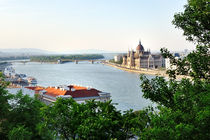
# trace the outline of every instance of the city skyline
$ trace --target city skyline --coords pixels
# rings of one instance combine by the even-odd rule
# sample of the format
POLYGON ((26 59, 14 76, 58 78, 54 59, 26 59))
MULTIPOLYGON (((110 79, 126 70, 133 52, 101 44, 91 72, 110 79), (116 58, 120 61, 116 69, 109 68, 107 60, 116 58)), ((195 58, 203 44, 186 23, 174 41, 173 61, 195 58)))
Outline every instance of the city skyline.
POLYGON ((110 1, 112 0, 102 1, 93 0, 89 1, 82 0, 76 1, 69 1, 65 0, 61 1, 51 0, 38 0, 34 1, 30 0, 0 0, 0 16, 1 20, 0 25, 0 49, 11 48, 32 48, 48 50, 48 51, 63 52, 82 50, 100 50, 120 52, 127 52, 128 49, 135 49, 138 44, 138 41, 141 40, 144 47, 153 51, 158 51, 161 47, 165 47, 172 51, 185 50, 183 49, 193 50, 195 45, 185 40, 181 30, 175 28, 175 26, 171 23, 174 14, 183 11, 183 5, 186 4, 187 0, 173 1, 166 0, 150 1, 140 1, 136 0, 130 1, 122 0, 110 1))

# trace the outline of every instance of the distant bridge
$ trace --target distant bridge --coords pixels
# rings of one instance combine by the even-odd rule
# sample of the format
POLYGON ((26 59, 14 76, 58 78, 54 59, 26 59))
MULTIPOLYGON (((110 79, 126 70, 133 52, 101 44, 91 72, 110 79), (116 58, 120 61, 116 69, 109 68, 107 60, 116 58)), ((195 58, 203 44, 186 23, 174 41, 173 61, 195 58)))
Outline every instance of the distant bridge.
POLYGON ((79 64, 78 63, 83 61, 87 61, 92 64, 94 64, 96 62, 101 63, 106 61, 104 60, 74 60, 75 64, 79 64))
POLYGON ((58 60, 58 64, 60 64, 68 62, 74 62, 76 64, 80 63, 78 62, 82 62, 86 61, 90 63, 90 64, 94 64, 95 62, 102 63, 106 61, 104 60, 95 59, 93 60, 58 60))

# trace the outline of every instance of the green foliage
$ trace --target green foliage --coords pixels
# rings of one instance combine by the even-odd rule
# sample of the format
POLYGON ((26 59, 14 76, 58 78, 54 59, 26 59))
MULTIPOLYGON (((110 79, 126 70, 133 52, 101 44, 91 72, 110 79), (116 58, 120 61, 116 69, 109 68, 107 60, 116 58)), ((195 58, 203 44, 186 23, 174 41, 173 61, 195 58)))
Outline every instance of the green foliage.
POLYGON ((150 99, 156 103, 158 103, 158 108, 154 111, 148 111, 149 122, 148 120, 149 127, 140 130, 143 131, 139 134, 142 139, 209 139, 210 135, 208 130, 210 122, 210 85, 208 81, 202 80, 191 81, 188 79, 183 79, 180 81, 174 81, 175 86, 171 86, 171 81, 164 81, 160 78, 157 77, 156 79, 153 79, 153 82, 144 82, 145 80, 147 81, 149 79, 143 79, 143 83, 142 89, 144 90, 144 97, 150 99), (156 89, 149 91, 147 86, 151 85, 165 85, 168 84, 169 86, 165 89, 161 86, 156 89), (171 96, 169 99, 167 92, 170 91, 171 88, 171 96), (170 87, 174 87, 174 91, 172 88, 170 87), (173 100, 168 100, 171 98, 173 100))
POLYGON ((74 102, 73 99, 68 100, 64 100, 58 99, 56 103, 52 106, 47 106, 43 108, 42 109, 42 115, 45 121, 44 120, 45 126, 46 126, 53 131, 55 135, 59 136, 60 135, 65 139, 71 138, 75 138, 76 130, 76 126, 79 126, 77 125, 80 121, 79 118, 76 117, 76 115, 80 109, 81 108, 77 108, 77 110, 73 110, 72 108, 76 106, 75 100, 74 102))
POLYGON ((188 4, 184 6, 185 8, 184 12, 180 13, 174 15, 174 19, 172 23, 178 28, 181 28, 184 32, 184 34, 187 38, 187 40, 197 42, 195 43, 203 44, 209 46, 210 36, 209 37, 210 33, 209 31, 210 29, 210 21, 209 23, 210 15, 209 13, 210 9, 209 0, 188 0, 188 4))
POLYGON ((188 56, 181 60, 182 59, 175 59, 170 53, 167 49, 163 48, 161 49, 162 55, 166 58, 170 58, 170 61, 172 65, 176 65, 178 67, 174 70, 171 70, 167 71, 170 77, 176 78, 176 75, 187 75, 193 77, 191 78, 206 79, 210 79, 210 43, 209 45, 210 39, 210 21, 209 23, 210 15, 209 13, 210 9, 209 1, 207 0, 188 0, 188 4, 186 5, 185 6, 185 10, 181 13, 175 14, 174 19, 172 23, 178 28, 181 28, 184 32, 184 34, 187 38, 187 40, 192 41, 196 44, 197 44, 196 50, 190 53, 188 56))
POLYGON ((14 127, 9 133, 8 139, 11 140, 30 140, 32 136, 32 132, 28 131, 25 127, 24 129, 24 126, 16 126, 18 127, 14 127))
POLYGON ((44 104, 39 101, 38 99, 29 97, 28 95, 23 95, 21 91, 20 91, 15 95, 10 94, 6 89, 5 90, 7 83, 6 85, 2 78, 1 74, 0 76, 1 80, 0 87, 0 135, 1 139, 15 139, 19 140, 26 139, 50 139, 52 138, 51 134, 47 131, 45 130, 46 133, 40 132, 40 127, 38 126, 42 123, 42 119, 40 113, 42 107, 44 107, 44 104))
POLYGON ((0 57, 1 62, 2 61, 7 60, 16 60, 29 59, 29 57, 27 56, 10 56, 8 57, 0 57))
POLYGON ((191 78, 205 79, 209 79, 210 81, 210 52, 208 47, 206 46, 197 46, 196 50, 192 52, 187 56, 183 59, 175 59, 175 58, 167 49, 163 48, 161 49, 162 55, 166 58, 170 58, 171 65, 175 65, 176 67, 176 69, 171 70, 167 70, 167 72, 171 78, 176 78, 176 75, 187 75, 193 77, 191 78))
POLYGON ((38 133, 37 126, 37 124, 41 123, 40 108, 44 106, 40 101, 34 98, 29 97, 28 95, 23 96, 21 92, 20 90, 20 92, 16 94, 10 104, 12 108, 7 119, 8 120, 8 124, 7 125, 8 129, 11 129, 19 125, 21 125, 25 126, 26 129, 33 134, 32 138, 34 139, 41 138, 38 133))
POLYGON ((140 75, 140 80, 144 82, 141 84, 143 95, 144 98, 152 100, 152 101, 157 103, 161 105, 163 105, 167 107, 173 107, 174 105, 174 101, 173 97, 175 93, 177 88, 178 88, 178 84, 177 81, 173 80, 166 81, 163 77, 158 77, 154 78, 151 80, 147 79, 146 76, 142 75, 141 77, 140 75))
POLYGON ((210 71, 209 32, 209 2, 206 0, 188 0, 188 3, 185 7, 184 13, 176 14, 173 23, 179 28, 184 29, 184 34, 188 40, 192 41, 198 44, 195 51, 191 52, 188 56, 183 59, 176 59, 167 49, 163 48, 161 50, 163 56, 170 59, 171 64, 176 66, 176 69, 167 71, 169 78, 168 80, 162 77, 157 77, 150 80, 143 76, 139 77, 142 81, 141 87, 143 92, 144 92, 143 97, 149 99, 157 104, 157 109, 150 109, 146 110, 148 118, 145 119, 148 125, 137 132, 141 139, 167 139, 171 140, 178 139, 200 139, 202 140, 209 139, 210 135, 209 131, 210 125, 210 71), (186 75, 192 78, 177 80, 176 75, 186 75))
POLYGON ((31 62, 32 61, 45 62, 57 62, 57 60, 67 61, 80 60, 88 60, 97 59, 101 59, 105 57, 103 55, 93 54, 87 54, 85 55, 66 55, 50 56, 34 56, 30 57, 31 62))
POLYGON ((124 139, 133 137, 132 131, 135 127, 136 121, 135 122, 136 115, 132 111, 128 111, 124 114, 122 114, 118 111, 116 109, 111 103, 111 101, 105 103, 92 101, 88 101, 85 103, 80 104, 76 103, 73 99, 64 99, 60 98, 51 106, 46 106, 42 111, 42 115, 44 119, 46 127, 54 132, 54 134, 64 139, 113 139, 115 138, 120 139, 124 139))
POLYGON ((9 115, 9 111, 11 108, 10 103, 9 105, 8 100, 12 99, 13 96, 11 94, 10 95, 6 89, 5 91, 5 89, 8 84, 8 83, 4 81, 4 78, 1 72, 0 75, 0 137, 4 139, 4 138, 6 134, 4 131, 4 127, 1 126, 6 122, 5 117, 6 119, 9 115))

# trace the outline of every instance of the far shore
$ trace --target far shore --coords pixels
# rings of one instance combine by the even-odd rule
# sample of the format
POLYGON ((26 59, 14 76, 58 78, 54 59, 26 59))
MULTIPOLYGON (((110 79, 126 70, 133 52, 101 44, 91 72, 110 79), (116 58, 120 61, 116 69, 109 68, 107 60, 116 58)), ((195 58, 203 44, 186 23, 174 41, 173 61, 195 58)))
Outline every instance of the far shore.
MULTIPOLYGON (((124 71, 136 73, 140 74, 153 75, 158 76, 165 77, 169 78, 169 76, 170 75, 166 74, 166 70, 154 69, 138 69, 140 70, 136 69, 132 69, 121 66, 119 64, 109 63, 103 63, 106 65, 119 69, 124 71)), ((177 79, 188 78, 189 78, 189 76, 179 75, 178 74, 177 79)))

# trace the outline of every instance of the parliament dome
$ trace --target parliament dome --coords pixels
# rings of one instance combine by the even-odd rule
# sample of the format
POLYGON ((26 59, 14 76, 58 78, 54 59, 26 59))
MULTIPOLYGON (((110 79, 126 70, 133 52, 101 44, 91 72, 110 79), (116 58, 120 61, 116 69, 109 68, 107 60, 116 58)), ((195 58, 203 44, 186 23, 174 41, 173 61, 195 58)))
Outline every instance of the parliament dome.
POLYGON ((139 45, 136 47, 136 51, 144 51, 144 48, 142 44, 141 45, 141 41, 139 41, 139 45))

